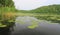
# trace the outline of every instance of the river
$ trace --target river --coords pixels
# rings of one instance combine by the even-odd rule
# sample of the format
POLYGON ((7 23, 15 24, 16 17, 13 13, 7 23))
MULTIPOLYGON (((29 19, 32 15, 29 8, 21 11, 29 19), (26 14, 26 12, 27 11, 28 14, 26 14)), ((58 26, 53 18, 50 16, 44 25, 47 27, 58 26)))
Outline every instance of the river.
MULTIPOLYGON (((27 22, 26 24, 23 24, 23 25, 19 23, 15 23, 15 26, 14 26, 14 31, 13 30, 7 30, 0 33, 1 35, 60 35, 60 24, 59 23, 52 23, 50 21, 42 20, 40 22, 38 22, 38 24, 37 24, 38 26, 35 28, 34 29, 27 28, 27 26, 32 24, 29 24, 30 22, 27 22)), ((25 19, 27 19, 27 17, 24 17, 25 19)), ((20 20, 22 17, 20 17, 20 20)), ((29 18, 30 21, 30 18, 29 18)), ((33 17, 32 18, 33 18, 33 17)), ((33 19, 34 20, 34 19, 33 19)), ((26 21, 26 20, 25 20, 26 21)))

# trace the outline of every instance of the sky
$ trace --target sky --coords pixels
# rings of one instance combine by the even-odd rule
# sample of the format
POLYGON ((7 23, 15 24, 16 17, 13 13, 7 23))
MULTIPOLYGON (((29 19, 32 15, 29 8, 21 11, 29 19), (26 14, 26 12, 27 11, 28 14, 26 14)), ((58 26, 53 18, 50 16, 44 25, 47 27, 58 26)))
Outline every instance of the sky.
POLYGON ((16 9, 21 10, 30 10, 35 9, 39 7, 44 6, 56 4, 60 4, 60 0, 13 0, 14 4, 16 9))

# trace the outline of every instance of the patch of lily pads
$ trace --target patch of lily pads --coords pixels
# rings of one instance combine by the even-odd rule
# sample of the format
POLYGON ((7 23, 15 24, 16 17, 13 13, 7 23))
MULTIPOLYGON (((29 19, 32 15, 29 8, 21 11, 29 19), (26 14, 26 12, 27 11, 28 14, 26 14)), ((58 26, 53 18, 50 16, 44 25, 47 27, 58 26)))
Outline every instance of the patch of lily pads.
POLYGON ((7 25, 2 25, 4 24, 0 23, 0 27, 7 27, 7 25))

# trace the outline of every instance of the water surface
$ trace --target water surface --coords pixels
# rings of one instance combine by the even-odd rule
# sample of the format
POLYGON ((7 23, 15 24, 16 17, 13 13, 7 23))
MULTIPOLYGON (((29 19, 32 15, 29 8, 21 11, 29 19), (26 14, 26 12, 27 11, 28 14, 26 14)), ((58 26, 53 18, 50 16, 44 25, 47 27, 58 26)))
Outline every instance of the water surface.
POLYGON ((29 17, 29 16, 26 17, 25 15, 24 17, 17 17, 17 19, 16 20, 21 21, 22 20, 23 22, 25 22, 22 24, 22 22, 17 22, 15 23, 16 25, 14 26, 14 31, 11 30, 6 30, 7 31, 1 32, 1 34, 5 35, 4 34, 7 34, 7 35, 60 35, 60 24, 59 23, 51 23, 50 21, 46 21, 46 20, 38 20, 38 19, 36 19, 35 17, 29 17), (38 26, 35 27, 35 28, 32 29, 31 28, 28 28, 28 26, 32 25, 32 20, 34 24, 34 21, 37 22, 37 24, 38 26), (24 23, 26 23, 24 24, 24 23), (23 18, 24 18, 24 19, 23 18), (22 19, 23 19, 23 20, 22 19), (24 20, 24 21, 23 21, 24 20), (4 33, 5 32, 5 33, 4 33), (4 33, 4 34, 3 34, 4 33))

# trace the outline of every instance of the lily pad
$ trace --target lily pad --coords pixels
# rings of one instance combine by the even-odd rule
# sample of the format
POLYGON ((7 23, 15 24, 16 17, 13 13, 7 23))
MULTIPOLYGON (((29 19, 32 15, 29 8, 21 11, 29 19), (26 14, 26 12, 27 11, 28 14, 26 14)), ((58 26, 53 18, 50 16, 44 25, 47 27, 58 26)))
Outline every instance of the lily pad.
POLYGON ((30 29, 34 29, 39 26, 37 25, 32 25, 27 27, 30 29))
POLYGON ((4 24, 0 23, 0 27, 7 27, 7 25, 2 25, 4 24))

